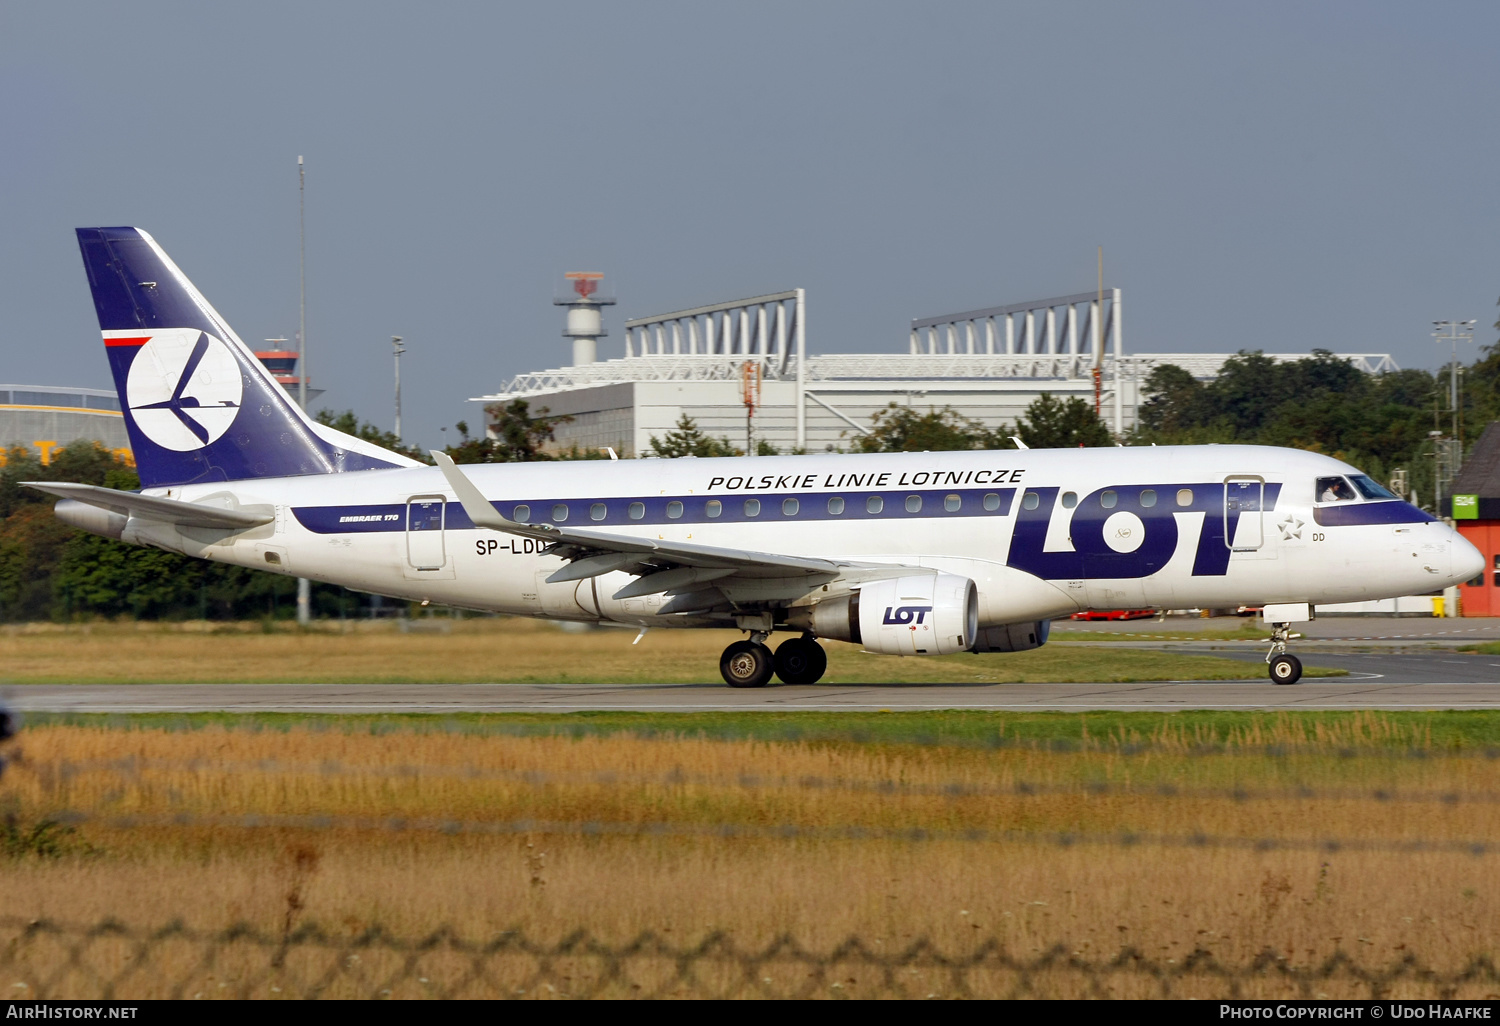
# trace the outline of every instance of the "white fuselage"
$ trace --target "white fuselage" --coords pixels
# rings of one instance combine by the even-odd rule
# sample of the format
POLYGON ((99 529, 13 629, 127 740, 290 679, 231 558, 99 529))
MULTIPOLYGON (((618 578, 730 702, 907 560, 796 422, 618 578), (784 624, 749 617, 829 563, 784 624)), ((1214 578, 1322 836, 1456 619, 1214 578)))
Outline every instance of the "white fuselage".
MULTIPOLYGON (((1339 460, 1300 451, 1250 446, 1196 446, 501 464, 466 466, 465 473, 506 518, 758 552, 935 568, 975 580, 983 626, 1043 619, 1086 609, 1213 607, 1288 602, 1330 603, 1429 592, 1471 577, 1483 563, 1477 551, 1455 531, 1402 503, 1317 503, 1313 484, 1321 475, 1357 473, 1339 460)), ((543 580, 565 563, 538 541, 473 526, 437 468, 411 468, 184 486, 148 492, 197 503, 275 513, 274 522, 246 531, 182 528, 131 519, 122 539, 395 597, 524 615, 648 625, 709 626, 712 620, 656 613, 663 596, 612 597, 632 577, 622 572, 550 585, 543 580)), ((771 596, 786 581, 754 584, 771 596)))

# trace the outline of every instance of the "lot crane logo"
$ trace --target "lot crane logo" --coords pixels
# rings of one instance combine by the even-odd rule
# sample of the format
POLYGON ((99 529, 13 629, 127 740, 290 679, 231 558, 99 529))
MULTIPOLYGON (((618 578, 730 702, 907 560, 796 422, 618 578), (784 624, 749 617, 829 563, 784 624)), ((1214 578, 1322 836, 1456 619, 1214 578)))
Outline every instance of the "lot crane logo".
POLYGON ((156 334, 140 348, 130 366, 126 384, 126 403, 140 431, 156 444, 173 451, 191 451, 205 447, 226 434, 239 412, 244 388, 240 369, 231 349, 220 339, 196 329, 172 329, 156 334))

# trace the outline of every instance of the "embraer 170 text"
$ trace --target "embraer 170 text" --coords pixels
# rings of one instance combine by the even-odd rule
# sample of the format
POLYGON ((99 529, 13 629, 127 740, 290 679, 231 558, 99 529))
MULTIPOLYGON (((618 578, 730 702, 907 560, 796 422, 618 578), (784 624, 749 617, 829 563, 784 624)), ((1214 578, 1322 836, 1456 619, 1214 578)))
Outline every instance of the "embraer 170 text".
POLYGON ((318 424, 305 416, 149 234, 126 227, 78 229, 78 239, 143 486, 138 494, 81 484, 33 484, 62 498, 55 513, 74 527, 123 541, 402 598, 545 618, 641 627, 738 628, 749 634, 723 651, 721 673, 732 686, 815 682, 827 666, 820 637, 857 643, 872 652, 906 656, 1027 650, 1045 644, 1051 619, 1087 609, 1261 606, 1274 634, 1268 659, 1272 681, 1294 684, 1302 666, 1286 649, 1291 624, 1311 619, 1316 605, 1428 592, 1472 578, 1484 569, 1480 552, 1450 528, 1337 459, 1295 450, 1236 445, 500 464, 459 467, 439 452, 433 468, 318 424), (774 630, 793 633, 772 652, 765 643, 774 630))

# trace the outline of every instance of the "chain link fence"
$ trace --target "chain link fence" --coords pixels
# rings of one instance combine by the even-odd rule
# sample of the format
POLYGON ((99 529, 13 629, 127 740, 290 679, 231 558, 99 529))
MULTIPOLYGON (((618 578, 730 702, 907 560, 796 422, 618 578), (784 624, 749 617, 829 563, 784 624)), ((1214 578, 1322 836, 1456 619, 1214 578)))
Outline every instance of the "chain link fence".
POLYGON ((1203 998, 1258 999, 1381 998, 1500 999, 1500 973, 1488 956, 1476 957, 1457 970, 1433 969, 1412 954, 1386 965, 1364 964, 1340 952, 1315 965, 1298 966, 1269 949, 1245 961, 1227 961, 1202 948, 1179 959, 1152 958, 1129 946, 1109 955, 1091 955, 1062 943, 1025 954, 1014 953, 992 939, 960 952, 944 952, 923 939, 896 947, 853 937, 826 951, 810 950, 785 934, 762 946, 745 946, 726 933, 711 933, 696 943, 680 944, 650 932, 616 944, 580 931, 550 943, 511 930, 477 943, 444 928, 420 938, 402 938, 377 927, 343 937, 308 924, 278 937, 244 925, 210 933, 175 924, 149 931, 110 920, 88 926, 0 919, 0 973, 11 999, 183 999, 714 998, 1203 998))

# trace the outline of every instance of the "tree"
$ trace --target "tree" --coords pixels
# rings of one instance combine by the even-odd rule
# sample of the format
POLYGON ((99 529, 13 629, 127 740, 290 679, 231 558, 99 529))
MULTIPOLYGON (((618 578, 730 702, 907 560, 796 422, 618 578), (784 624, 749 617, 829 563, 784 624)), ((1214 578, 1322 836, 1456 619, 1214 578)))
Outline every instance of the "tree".
POLYGON ((1140 406, 1138 418, 1142 429, 1153 432, 1177 432, 1196 425, 1204 417, 1205 391, 1203 385, 1186 370, 1176 365, 1160 364, 1153 368, 1145 381, 1143 392, 1145 400, 1140 406))
POLYGON ((992 436, 981 423, 964 417, 949 407, 920 413, 910 407, 894 403, 872 415, 873 431, 854 440, 854 447, 856 452, 909 452, 967 450, 987 447, 992 436))
POLYGON ((455 424, 462 437, 458 445, 450 447, 445 451, 457 463, 493 463, 547 461, 557 458, 545 449, 546 444, 555 440, 555 426, 572 421, 570 416, 549 416, 547 407, 541 407, 533 417, 527 400, 516 399, 507 404, 495 404, 484 409, 491 421, 484 437, 470 438, 467 422, 460 421, 455 424))
POLYGON ((360 421, 352 410, 335 413, 326 409, 317 411, 315 418, 317 422, 380 447, 430 464, 432 460, 426 451, 405 445, 394 433, 385 431, 368 422, 360 421))
POLYGON ((1112 435, 1088 402, 1075 396, 1060 401, 1049 393, 1042 395, 1030 404, 1022 418, 1017 423, 1015 433, 1028 448, 1069 448, 1083 446, 1106 446, 1115 444, 1112 435))
POLYGON ((664 438, 660 439, 653 435, 650 439, 650 450, 653 455, 665 458, 676 458, 688 456, 701 457, 713 457, 742 455, 741 451, 734 448, 727 438, 715 439, 703 433, 692 418, 684 413, 680 417, 674 430, 667 432, 664 438))

